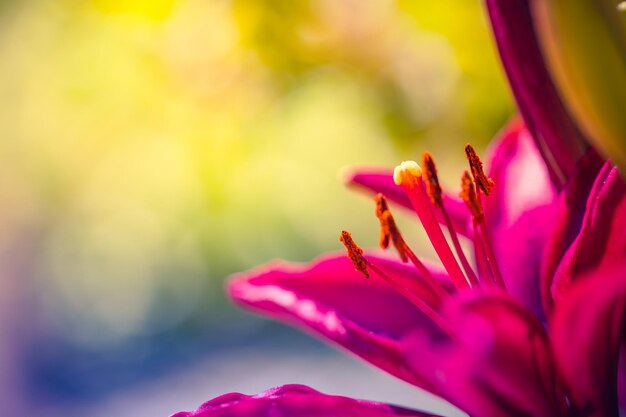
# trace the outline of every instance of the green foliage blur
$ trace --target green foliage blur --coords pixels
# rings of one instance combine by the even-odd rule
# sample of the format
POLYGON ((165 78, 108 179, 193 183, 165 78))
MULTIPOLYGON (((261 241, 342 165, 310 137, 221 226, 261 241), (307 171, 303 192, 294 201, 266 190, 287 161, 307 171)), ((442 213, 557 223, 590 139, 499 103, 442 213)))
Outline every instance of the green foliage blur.
MULTIPOLYGON (((106 350, 135 339, 168 333, 205 332, 212 326, 233 320, 221 288, 227 275, 275 258, 306 261, 325 251, 341 250, 337 237, 340 229, 351 229, 365 247, 376 245, 377 225, 370 200, 344 189, 339 176, 342 167, 360 165, 392 166, 404 159, 418 159, 425 148, 433 151, 449 184, 454 187, 463 162, 462 144, 470 140, 482 149, 514 111, 480 2, 460 0, 109 0, 5 0, 0 6, 0 248, 24 267, 6 272, 0 287, 23 295, 40 332, 88 350, 106 350)), ((404 221, 409 231, 418 229, 404 221)))

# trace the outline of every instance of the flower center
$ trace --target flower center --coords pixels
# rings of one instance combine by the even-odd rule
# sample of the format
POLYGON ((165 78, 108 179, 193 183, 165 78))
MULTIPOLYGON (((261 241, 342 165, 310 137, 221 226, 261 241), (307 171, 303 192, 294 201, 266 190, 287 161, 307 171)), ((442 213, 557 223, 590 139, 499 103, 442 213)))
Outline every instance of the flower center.
MULTIPOLYGON (((405 161, 396 167, 393 174, 394 182, 404 190, 420 220, 436 252, 456 289, 489 285, 505 286, 495 258, 487 230, 481 198, 488 196, 495 185, 494 181, 485 175, 482 162, 473 147, 467 144, 465 150, 470 169, 463 172, 461 180, 461 191, 459 195, 465 202, 471 215, 473 227, 473 243, 478 274, 474 271, 465 254, 446 208, 446 199, 439 181, 435 162, 431 154, 425 151, 422 160, 422 167, 413 161, 405 161), (446 227, 452 247, 445 236, 438 217, 446 227)), ((410 262, 418 269, 421 280, 442 300, 450 294, 424 265, 407 244, 399 230, 385 198, 381 193, 375 197, 376 207, 375 213, 380 222, 381 232, 379 244, 381 248, 386 249, 392 244, 403 262, 410 262)), ((350 234, 344 231, 340 239, 346 247, 348 255, 358 271, 369 277, 368 267, 417 305, 422 304, 412 299, 415 295, 407 295, 406 288, 399 288, 398 282, 364 257, 363 252, 353 240, 350 234)))

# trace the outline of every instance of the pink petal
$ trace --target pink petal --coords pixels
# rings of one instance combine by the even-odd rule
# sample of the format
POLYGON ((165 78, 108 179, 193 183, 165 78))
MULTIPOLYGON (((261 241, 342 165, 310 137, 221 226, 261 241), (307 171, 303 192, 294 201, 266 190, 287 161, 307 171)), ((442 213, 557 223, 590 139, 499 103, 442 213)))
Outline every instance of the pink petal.
POLYGON ((557 195, 544 162, 530 134, 521 121, 513 119, 498 137, 487 161, 489 168, 489 176, 495 180, 495 186, 492 192, 484 201, 485 217, 497 260, 509 292, 540 317, 543 316, 539 288, 540 262, 543 247, 549 236, 550 228, 554 221, 554 205, 557 195))
POLYGON ((587 416, 617 416, 617 363, 626 310, 626 263, 621 263, 592 272, 595 276, 586 278, 575 284, 571 288, 555 307, 554 317, 551 326, 551 331, 556 358, 562 375, 568 386, 572 402, 587 416))
POLYGON ((541 282, 540 289, 545 312, 550 312, 553 304, 551 289, 553 280, 560 261, 580 230, 585 211, 586 203, 592 187, 604 164, 604 160, 591 147, 582 159, 578 162, 576 171, 569 180, 565 187, 559 194, 555 209, 554 224, 550 229, 550 236, 544 250, 541 268, 541 282))
MULTIPOLYGON (((324 257, 306 266, 278 262, 236 277, 229 282, 228 289, 234 300, 254 310, 309 330, 340 345, 373 364, 408 382, 428 388, 420 378, 408 370, 399 343, 406 334, 422 327, 435 328, 434 324, 416 307, 395 291, 381 279, 374 275, 368 280, 355 270, 351 262, 342 254, 324 257)), ((430 289, 422 283, 414 267, 383 258, 368 255, 368 259, 431 305, 435 306, 441 301, 430 289)), ((436 278, 448 280, 441 272, 433 272, 436 278)))
MULTIPOLYGON (((412 211, 413 207, 405 193, 401 187, 396 185, 393 180, 393 170, 382 168, 362 168, 349 172, 345 175, 345 181, 347 185, 357 187, 377 193, 382 193, 388 200, 393 202, 412 211)), ((445 194, 445 206, 455 230, 460 234, 467 236, 471 236, 470 219, 469 212, 465 204, 458 198, 450 194, 445 194)), ((436 214, 440 223, 445 225, 445 219, 437 209, 436 214)))
POLYGON ((552 287, 552 293, 553 299, 558 300, 569 287, 575 278, 593 269, 600 268, 626 258, 626 184, 615 167, 612 167, 607 163, 598 177, 589 196, 585 213, 579 233, 564 256, 558 269, 552 287))
POLYGON ((403 190, 400 186, 396 185, 393 179, 393 169, 378 167, 380 168, 370 167, 368 168, 358 168, 353 171, 347 170, 344 176, 344 182, 349 186, 357 186, 374 193, 383 193, 388 200, 398 204, 401 206, 412 210, 412 206, 408 198, 403 190))
POLYGON ((205 403, 194 412, 179 412, 170 417, 313 417, 382 417, 395 415, 421 417, 437 417, 433 415, 381 403, 358 400, 340 396, 326 395, 302 385, 286 385, 268 390, 261 394, 252 396, 236 393, 225 394, 205 403))
POLYGON ((415 335, 413 342, 408 338, 405 344, 414 371, 430 382, 441 396, 474 417, 505 417, 526 415, 540 417, 566 416, 562 395, 556 380, 548 337, 539 321, 529 312, 504 293, 473 290, 453 297, 445 310, 444 317, 456 331, 455 336, 434 338, 422 332, 415 335))

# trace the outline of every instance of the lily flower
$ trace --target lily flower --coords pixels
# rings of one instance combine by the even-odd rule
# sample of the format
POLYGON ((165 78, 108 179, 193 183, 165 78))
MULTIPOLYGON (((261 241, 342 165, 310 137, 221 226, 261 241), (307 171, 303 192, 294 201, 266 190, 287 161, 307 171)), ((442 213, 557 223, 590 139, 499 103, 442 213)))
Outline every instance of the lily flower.
MULTIPOLYGON (((348 176, 348 184, 375 192, 376 214, 381 226, 380 248, 395 247, 397 258, 361 249, 347 230, 339 236, 348 253, 328 254, 305 266, 278 261, 232 278, 227 288, 235 301, 245 307, 299 327, 345 349, 396 377, 445 399, 473 417, 547 416, 580 417, 614 417, 626 399, 626 352, 623 346, 626 306, 626 184, 613 164, 603 160, 589 144, 589 130, 574 118, 546 64, 530 1, 524 0, 486 0, 501 58, 524 121, 514 120, 501 132, 490 152, 486 168, 471 145, 464 148, 470 166, 462 174, 460 198, 442 189, 432 155, 425 153, 421 165, 406 161, 393 170, 359 170, 348 176), (435 250, 440 262, 423 260, 406 243, 390 210, 393 205, 415 211, 435 250)), ((207 402, 196 411, 178 413, 174 417, 255 416, 427 416, 432 415, 382 404, 326 395, 305 387, 288 385, 257 395, 228 394, 207 402)))
MULTIPOLYGON (((592 179, 570 183, 559 193, 524 123, 515 120, 500 136, 491 154, 487 176, 472 146, 465 147, 470 169, 463 173, 462 201, 442 191, 432 156, 425 154, 422 167, 413 162, 404 162, 392 172, 356 172, 349 181, 390 196, 389 201, 378 193, 375 212, 381 226, 380 247, 395 246, 398 259, 363 251, 345 230, 340 237, 348 253, 330 254, 304 266, 275 262, 231 279, 229 293, 240 305, 302 328, 332 342, 397 377, 449 401, 472 416, 617 416, 617 368, 626 301, 624 215, 617 219, 610 207, 626 210, 626 189, 616 170, 606 163, 592 179), (439 257, 440 265, 419 258, 404 240, 390 210, 390 202, 415 210, 439 257), (542 267, 557 265, 544 301, 540 289, 542 267), (586 200, 579 218, 563 221, 561 211, 581 204, 570 196, 586 200), (472 263, 460 244, 461 238, 470 240, 474 249, 472 263), (606 250, 597 234, 604 236, 618 251, 606 250), (579 220, 576 235, 570 231, 579 220)), ((427 415, 387 406, 320 394, 307 388, 287 386, 256 396, 232 394, 215 399, 191 413, 179 413, 176 417, 235 415, 239 416, 274 415, 280 416, 395 415, 427 415)))

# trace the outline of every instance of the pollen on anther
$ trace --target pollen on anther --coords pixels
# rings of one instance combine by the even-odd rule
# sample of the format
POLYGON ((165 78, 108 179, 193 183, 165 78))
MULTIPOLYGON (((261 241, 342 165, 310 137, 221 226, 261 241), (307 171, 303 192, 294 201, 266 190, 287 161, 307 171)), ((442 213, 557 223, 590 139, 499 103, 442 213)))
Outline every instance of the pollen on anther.
POLYGON ((395 167, 393 176, 395 184, 398 185, 408 184, 409 182, 414 180, 422 175, 422 170, 420 166, 414 161, 404 161, 399 165, 395 167))
POLYGON ((342 231, 339 240, 343 243, 346 248, 348 256, 352 262, 354 266, 356 271, 360 272, 367 278, 369 278, 369 272, 367 268, 368 263, 363 255, 363 251, 354 241, 349 231, 342 231))
POLYGON ((476 184, 476 187, 480 189, 485 195, 489 195, 493 186, 495 185, 494 181, 490 178, 486 176, 483 170, 483 165, 474 148, 470 144, 466 144, 465 149, 466 156, 469 162, 470 167, 473 178, 476 184))
POLYGON ((466 169, 463 174, 461 179, 462 183, 462 190, 459 195, 463 199, 470 211, 474 220, 478 222, 482 221, 483 215, 482 208, 480 203, 477 197, 476 190, 472 177, 466 169))
POLYGON ((408 259, 406 252, 407 245, 402 236, 388 207, 385 197, 380 193, 375 196, 376 208, 375 213, 380 222, 381 231, 380 235, 379 246, 383 249, 388 249, 390 241, 396 249, 402 261, 407 263, 408 259))
POLYGON ((390 239, 390 234, 387 221, 385 219, 385 215, 388 211, 388 206, 386 200, 383 195, 379 193, 375 196, 374 200, 376 203, 375 216, 379 219, 381 227, 380 233, 379 245, 381 249, 387 249, 389 245, 390 239))
POLYGON ((422 164, 424 167, 424 174, 426 181, 427 191, 430 197, 433 204, 437 207, 442 207, 443 203, 442 193, 442 189, 439 182, 436 166, 432 156, 429 152, 424 152, 422 158, 422 164))

